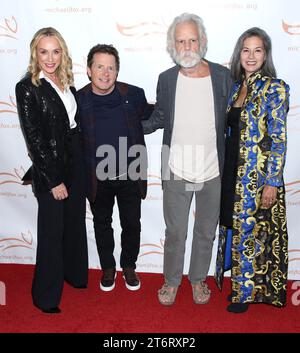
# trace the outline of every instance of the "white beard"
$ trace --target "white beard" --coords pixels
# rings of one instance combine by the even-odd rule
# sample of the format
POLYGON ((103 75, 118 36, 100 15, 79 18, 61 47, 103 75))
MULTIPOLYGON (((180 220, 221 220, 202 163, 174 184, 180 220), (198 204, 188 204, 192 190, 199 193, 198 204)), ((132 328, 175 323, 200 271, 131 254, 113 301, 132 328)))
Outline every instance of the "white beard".
POLYGON ((197 53, 189 51, 184 51, 186 52, 178 53, 176 51, 174 58, 175 62, 179 65, 184 68, 191 68, 197 65, 201 60, 201 56, 197 53))

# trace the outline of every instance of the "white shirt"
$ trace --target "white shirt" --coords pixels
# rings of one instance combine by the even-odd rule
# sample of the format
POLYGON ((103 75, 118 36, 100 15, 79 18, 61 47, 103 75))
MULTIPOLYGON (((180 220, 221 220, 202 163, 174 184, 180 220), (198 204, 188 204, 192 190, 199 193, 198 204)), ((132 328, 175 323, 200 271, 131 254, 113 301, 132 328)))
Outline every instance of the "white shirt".
POLYGON ((46 76, 44 75, 43 71, 41 71, 39 77, 40 79, 43 78, 48 82, 49 82, 58 94, 62 101, 64 105, 68 115, 71 129, 75 128, 77 125, 76 120, 75 122, 75 117, 77 109, 77 104, 74 96, 69 87, 62 92, 56 84, 46 76))
POLYGON ((215 118, 212 85, 210 76, 202 78, 193 78, 185 76, 179 72, 176 89, 174 123, 170 151, 169 165, 172 172, 183 179, 195 183, 201 183, 213 179, 219 175, 218 154, 217 156, 215 118))

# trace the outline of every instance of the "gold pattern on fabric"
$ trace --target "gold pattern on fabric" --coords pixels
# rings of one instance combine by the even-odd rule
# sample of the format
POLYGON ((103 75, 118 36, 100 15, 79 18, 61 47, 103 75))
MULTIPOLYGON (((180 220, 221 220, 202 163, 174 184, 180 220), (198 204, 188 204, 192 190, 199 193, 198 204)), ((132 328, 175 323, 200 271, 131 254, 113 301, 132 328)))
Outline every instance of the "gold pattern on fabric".
MULTIPOLYGON (((263 77, 259 72, 249 77, 247 83, 248 88, 239 123, 240 135, 239 155, 237 167, 233 220, 232 255, 232 267, 231 271, 232 283, 232 302, 261 302, 281 306, 285 305, 286 299, 287 268, 288 262, 288 240, 286 218, 285 193, 283 183, 283 171, 286 149, 286 133, 285 120, 288 108, 288 87, 282 80, 263 77), (277 185, 277 198, 275 203, 271 208, 265 209, 261 207, 261 195, 266 182, 277 185)), ((228 113, 239 95, 241 84, 235 86, 227 111, 228 113)))

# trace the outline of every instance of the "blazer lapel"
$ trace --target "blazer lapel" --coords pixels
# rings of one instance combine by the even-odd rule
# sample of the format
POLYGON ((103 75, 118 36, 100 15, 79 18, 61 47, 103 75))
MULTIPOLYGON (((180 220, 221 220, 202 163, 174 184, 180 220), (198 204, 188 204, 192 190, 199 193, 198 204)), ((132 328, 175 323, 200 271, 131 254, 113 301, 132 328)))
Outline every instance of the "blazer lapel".
POLYGON ((63 111, 64 123, 68 129, 70 128, 70 124, 67 111, 63 102, 60 97, 56 91, 52 86, 46 79, 42 78, 41 80, 44 88, 47 92, 47 94, 53 102, 55 102, 59 107, 59 109, 62 113, 63 111))

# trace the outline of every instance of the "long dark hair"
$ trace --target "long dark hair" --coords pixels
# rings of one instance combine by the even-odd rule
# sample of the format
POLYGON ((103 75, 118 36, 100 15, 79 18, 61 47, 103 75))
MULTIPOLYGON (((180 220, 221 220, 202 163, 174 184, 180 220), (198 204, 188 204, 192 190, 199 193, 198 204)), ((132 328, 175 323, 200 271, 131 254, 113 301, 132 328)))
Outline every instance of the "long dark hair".
POLYGON ((273 62, 272 55, 272 45, 271 40, 268 34, 263 30, 257 27, 254 27, 247 30, 239 37, 235 46, 234 51, 231 58, 231 72, 232 76, 235 81, 239 81, 243 79, 244 75, 244 70, 241 64, 240 59, 240 55, 244 45, 244 41, 249 38, 254 36, 260 38, 263 42, 264 49, 266 54, 266 58, 261 68, 262 75, 276 78, 276 70, 273 62))

